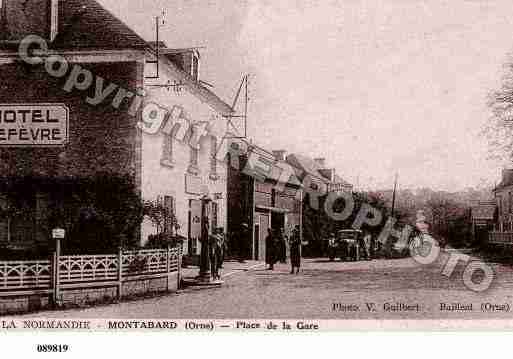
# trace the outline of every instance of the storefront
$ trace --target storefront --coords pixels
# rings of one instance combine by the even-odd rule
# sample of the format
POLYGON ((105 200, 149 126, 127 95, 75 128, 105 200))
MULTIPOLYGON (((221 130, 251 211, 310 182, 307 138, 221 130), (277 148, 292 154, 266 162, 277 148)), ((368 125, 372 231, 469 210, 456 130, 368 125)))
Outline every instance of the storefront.
POLYGON ((286 178, 281 175, 283 167, 291 167, 283 161, 277 160, 271 153, 253 146, 247 150, 246 154, 240 156, 240 169, 228 168, 229 178, 228 188, 229 206, 228 210, 229 220, 228 228, 232 236, 232 244, 234 255, 250 259, 265 260, 266 246, 265 240, 270 229, 273 233, 284 233, 286 237, 291 234, 293 227, 298 226, 302 227, 301 218, 301 212, 302 194, 301 185, 294 176, 286 178), (248 157, 253 154, 264 157, 264 161, 272 165, 267 177, 262 179, 247 174, 253 170, 247 171, 248 157), (245 231, 246 224, 251 230, 245 231))

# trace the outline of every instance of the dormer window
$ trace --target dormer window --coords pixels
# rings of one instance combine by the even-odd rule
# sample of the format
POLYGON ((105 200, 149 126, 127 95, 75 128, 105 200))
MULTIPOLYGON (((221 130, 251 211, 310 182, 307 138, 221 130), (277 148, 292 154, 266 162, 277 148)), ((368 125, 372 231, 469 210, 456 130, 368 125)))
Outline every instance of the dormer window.
POLYGON ((191 69, 191 76, 197 81, 199 81, 199 53, 196 51, 195 50, 192 54, 191 69))
POLYGON ((179 69, 185 72, 190 76, 196 81, 199 81, 200 77, 200 55, 198 50, 193 48, 179 49, 171 49, 167 48, 163 42, 159 42, 159 50, 160 54, 165 56, 169 60, 175 64, 179 69))
POLYGON ((53 41, 57 35, 58 29, 58 14, 59 0, 0 0, 1 13, 1 21, 2 39, 10 41, 20 41, 28 35, 38 35, 49 41, 53 41))

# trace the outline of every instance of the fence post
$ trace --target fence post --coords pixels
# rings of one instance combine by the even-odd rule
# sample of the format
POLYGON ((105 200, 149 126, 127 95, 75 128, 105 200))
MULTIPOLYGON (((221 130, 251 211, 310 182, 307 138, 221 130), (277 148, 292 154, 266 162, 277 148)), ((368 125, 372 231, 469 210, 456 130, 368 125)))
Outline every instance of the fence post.
POLYGON ((121 246, 119 247, 118 248, 118 277, 117 296, 117 300, 121 300, 123 295, 122 291, 123 283, 122 279, 123 263, 123 251, 121 246))
POLYGON ((181 283, 182 260, 182 256, 183 242, 179 242, 178 246, 176 247, 177 261, 178 262, 177 269, 177 289, 180 289, 181 283))
POLYGON ((53 278, 52 282, 53 286, 53 296, 52 301, 54 306, 58 306, 61 304, 60 301, 60 251, 61 253, 60 244, 60 239, 56 239, 56 246, 55 251, 53 255, 53 271, 52 269, 53 278))
POLYGON ((170 245, 167 245, 166 260, 166 270, 167 276, 166 291, 168 292, 170 291, 171 273, 171 250, 170 245))
POLYGON ((52 254, 51 259, 51 288, 50 286, 51 292, 51 298, 50 296, 52 306, 57 306, 57 296, 56 289, 57 291, 56 280, 56 276, 57 256, 55 250, 52 254))

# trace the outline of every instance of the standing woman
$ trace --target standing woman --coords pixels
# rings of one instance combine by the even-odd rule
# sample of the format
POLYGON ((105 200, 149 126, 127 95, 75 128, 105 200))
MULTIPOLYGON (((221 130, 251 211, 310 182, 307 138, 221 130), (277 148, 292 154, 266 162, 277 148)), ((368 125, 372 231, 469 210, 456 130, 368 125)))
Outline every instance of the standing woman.
POLYGON ((275 245, 272 231, 269 227, 267 236, 265 240, 266 248, 265 256, 266 260, 266 264, 268 264, 269 265, 268 270, 272 270, 274 269, 275 257, 275 245))
POLYGON ((301 242, 300 235, 299 226, 296 225, 290 237, 289 244, 290 242, 290 248, 291 270, 291 274, 294 274, 294 269, 296 269, 296 274, 298 274, 300 269, 301 261, 301 242))

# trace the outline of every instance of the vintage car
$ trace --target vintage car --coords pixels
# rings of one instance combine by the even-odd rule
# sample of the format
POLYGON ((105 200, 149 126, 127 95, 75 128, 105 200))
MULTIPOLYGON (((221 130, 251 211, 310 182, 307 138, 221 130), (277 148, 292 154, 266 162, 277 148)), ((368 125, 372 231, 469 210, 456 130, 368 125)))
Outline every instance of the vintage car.
POLYGON ((343 261, 348 260, 358 261, 360 258, 360 243, 362 235, 362 231, 360 230, 347 229, 338 231, 336 237, 328 240, 328 257, 332 262, 335 258, 339 258, 343 261))

